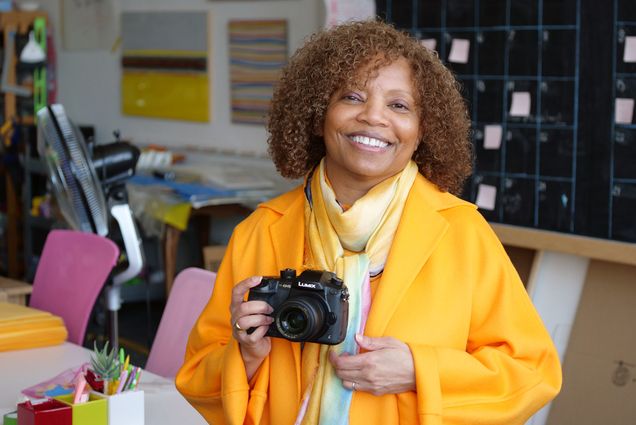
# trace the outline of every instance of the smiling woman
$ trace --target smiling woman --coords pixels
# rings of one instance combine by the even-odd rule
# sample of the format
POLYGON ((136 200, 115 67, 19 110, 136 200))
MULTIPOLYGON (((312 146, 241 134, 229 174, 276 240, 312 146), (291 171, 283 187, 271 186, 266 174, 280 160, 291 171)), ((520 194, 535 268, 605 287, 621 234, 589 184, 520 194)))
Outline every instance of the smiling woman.
MULTIPOLYGON (((448 69, 441 63, 436 53, 425 48, 416 40, 381 22, 359 22, 338 27, 337 31, 317 33, 299 50, 292 56, 289 66, 284 69, 277 89, 274 93, 268 124, 270 153, 280 173, 284 176, 292 178, 302 177, 314 167, 326 153, 322 135, 328 110, 338 92, 346 96, 345 90, 351 91, 351 101, 356 97, 356 89, 363 91, 372 80, 377 84, 379 69, 390 65, 390 72, 395 73, 400 67, 404 73, 394 77, 403 78, 398 87, 412 98, 408 109, 417 115, 418 139, 422 142, 412 156, 422 174, 441 189, 459 195, 465 178, 472 172, 472 146, 469 140, 470 120, 456 80, 448 69)), ((391 106, 395 109, 399 108, 398 103, 391 106)), ((406 102, 398 96, 395 100, 406 102)))
POLYGON ((420 112, 415 99, 410 67, 403 57, 377 70, 376 75, 367 79, 365 85, 357 89, 340 90, 331 97, 327 111, 323 133, 326 149, 325 165, 327 174, 340 202, 351 205, 373 187, 379 183, 403 170, 420 143, 419 117, 420 112))
POLYGON ((521 424, 558 393, 562 381, 558 355, 517 274, 496 236, 474 206, 456 197, 472 164, 468 117, 455 80, 435 55, 414 39, 379 21, 350 22, 316 34, 290 58, 274 94, 268 126, 270 154, 280 173, 289 178, 305 177, 303 186, 263 204, 235 229, 219 271, 213 296, 191 332, 185 362, 175 381, 179 389, 210 423, 297 424, 521 424), (288 318, 282 305, 302 298, 321 299, 317 292, 294 272, 286 269, 324 270, 336 275, 344 309, 312 315, 301 309, 295 309, 294 324, 304 329, 313 317, 319 336, 309 339, 294 339, 269 330, 288 318), (260 284, 262 276, 271 276, 254 292, 273 291, 286 299, 273 306, 247 293, 260 284), (320 342, 334 324, 347 322, 343 342, 329 346, 320 342))

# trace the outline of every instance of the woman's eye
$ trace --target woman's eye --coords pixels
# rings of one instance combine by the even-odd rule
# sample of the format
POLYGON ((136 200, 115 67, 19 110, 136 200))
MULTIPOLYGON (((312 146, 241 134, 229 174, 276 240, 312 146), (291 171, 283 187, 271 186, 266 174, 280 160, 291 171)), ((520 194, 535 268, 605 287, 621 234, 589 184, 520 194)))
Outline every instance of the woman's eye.
POLYGON ((351 101, 358 102, 356 101, 361 101, 361 97, 357 94, 353 93, 347 93, 342 96, 343 100, 351 101))
POLYGON ((402 103, 397 102, 390 105, 393 108, 399 110, 405 110, 403 111, 409 110, 408 106, 402 103))

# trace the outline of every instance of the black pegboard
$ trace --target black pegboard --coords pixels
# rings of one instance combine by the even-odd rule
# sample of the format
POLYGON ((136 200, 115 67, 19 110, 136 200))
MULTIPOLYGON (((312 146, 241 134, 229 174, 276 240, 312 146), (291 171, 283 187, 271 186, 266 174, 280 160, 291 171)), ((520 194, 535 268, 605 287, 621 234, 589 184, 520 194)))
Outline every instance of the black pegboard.
POLYGON ((491 221, 605 238, 636 242, 636 124, 615 122, 614 104, 617 97, 636 99, 636 63, 624 62, 623 55, 626 37, 636 36, 636 2, 629 0, 602 2, 595 0, 472 0, 380 0, 376 2, 379 16, 429 43, 434 40, 435 50, 460 81, 471 115, 476 156, 475 171, 465 189, 464 197, 474 203, 482 185, 492 186, 497 190, 493 209, 479 208, 484 216, 491 221), (483 146, 487 127, 501 130, 500 147, 495 149, 483 146), (524 100, 530 97, 530 111, 514 114, 513 98, 524 100), (468 54, 452 60, 453 47, 469 44, 468 54))

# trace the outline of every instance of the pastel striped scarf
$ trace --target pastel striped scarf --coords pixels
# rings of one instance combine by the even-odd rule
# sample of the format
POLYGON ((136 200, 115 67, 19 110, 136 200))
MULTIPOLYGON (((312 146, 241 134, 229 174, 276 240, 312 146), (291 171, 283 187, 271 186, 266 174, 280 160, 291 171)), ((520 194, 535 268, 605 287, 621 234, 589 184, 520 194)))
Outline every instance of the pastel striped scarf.
POLYGON ((332 271, 342 278, 349 291, 349 321, 345 340, 337 346, 320 346, 319 363, 316 373, 305 395, 296 423, 306 425, 329 425, 348 424, 349 410, 353 392, 345 388, 335 373, 328 359, 328 350, 333 350, 338 354, 345 352, 357 355, 358 348, 354 338, 356 333, 363 333, 370 306, 370 293, 369 278, 382 272, 401 216, 404 204, 418 171, 417 165, 411 160, 403 171, 373 187, 366 195, 356 201, 347 211, 343 211, 325 177, 324 158, 307 183, 305 210, 307 240, 312 258, 312 266, 332 271), (345 256, 346 250, 357 254, 345 256))

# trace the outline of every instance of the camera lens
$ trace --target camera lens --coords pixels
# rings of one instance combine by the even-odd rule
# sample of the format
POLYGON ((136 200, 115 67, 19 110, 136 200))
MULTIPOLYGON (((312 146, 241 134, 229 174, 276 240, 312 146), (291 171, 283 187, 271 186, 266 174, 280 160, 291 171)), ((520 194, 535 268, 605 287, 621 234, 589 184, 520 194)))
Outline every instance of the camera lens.
POLYGON ((291 308, 285 312, 284 317, 281 317, 281 321, 284 328, 291 334, 302 334, 307 327, 307 317, 303 311, 299 309, 291 308))
POLYGON ((324 332, 325 326, 325 315, 322 301, 311 297, 300 297, 284 302, 280 307, 279 312, 276 316, 276 326, 281 335, 290 340, 299 341, 304 341, 311 340, 319 336, 324 332))

